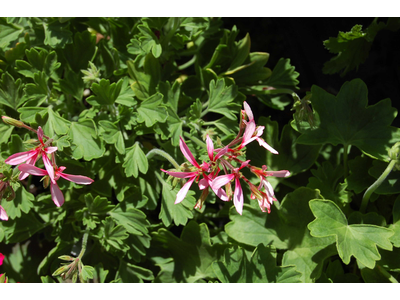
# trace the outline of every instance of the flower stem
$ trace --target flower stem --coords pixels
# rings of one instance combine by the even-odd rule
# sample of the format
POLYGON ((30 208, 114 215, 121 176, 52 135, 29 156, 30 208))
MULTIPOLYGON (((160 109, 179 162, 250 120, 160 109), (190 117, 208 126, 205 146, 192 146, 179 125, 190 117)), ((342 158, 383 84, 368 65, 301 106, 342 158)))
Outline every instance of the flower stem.
POLYGON ((364 194, 361 205, 360 210, 360 212, 364 213, 365 211, 370 197, 373 193, 382 183, 390 173, 395 165, 397 161, 398 160, 391 160, 389 164, 385 170, 375 182, 368 188, 364 194))
POLYGON ((151 150, 146 154, 147 159, 151 159, 154 155, 159 155, 163 157, 169 161, 175 168, 175 169, 179 169, 180 166, 179 165, 173 158, 173 157, 166 152, 160 149, 156 148, 155 148, 151 150))
POLYGON ((81 260, 86 250, 88 238, 89 236, 89 232, 90 230, 88 226, 85 231, 84 235, 82 239, 82 245, 81 250, 79 254, 78 259, 81 260))

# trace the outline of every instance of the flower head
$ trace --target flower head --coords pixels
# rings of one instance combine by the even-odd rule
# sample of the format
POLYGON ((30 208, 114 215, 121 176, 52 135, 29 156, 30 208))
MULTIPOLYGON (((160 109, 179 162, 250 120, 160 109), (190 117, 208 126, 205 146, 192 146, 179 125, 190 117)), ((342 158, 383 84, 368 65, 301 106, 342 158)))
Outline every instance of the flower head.
MULTIPOLYGON (((58 186, 56 181, 61 177, 69 181, 74 182, 78 184, 82 184, 86 185, 91 184, 94 180, 88 177, 80 175, 74 175, 63 173, 66 168, 67 167, 61 166, 54 170, 54 181, 50 181, 50 188, 52 199, 56 206, 60 207, 64 202, 64 197, 59 187, 58 186)), ((49 176, 49 171, 41 169, 32 165, 26 164, 22 164, 17 168, 21 171, 32 175, 39 176, 49 176)))
MULTIPOLYGON (((5 163, 12 165, 17 165, 25 162, 30 165, 34 166, 36 162, 39 155, 41 155, 46 169, 49 175, 51 181, 54 183, 54 168, 47 155, 52 153, 56 151, 58 147, 49 147, 44 143, 43 138, 44 136, 42 128, 39 126, 37 130, 37 134, 39 141, 39 145, 35 149, 24 152, 20 152, 12 155, 5 160, 5 163)), ((26 178, 29 174, 25 172, 21 172, 18 179, 22 180, 26 178)))

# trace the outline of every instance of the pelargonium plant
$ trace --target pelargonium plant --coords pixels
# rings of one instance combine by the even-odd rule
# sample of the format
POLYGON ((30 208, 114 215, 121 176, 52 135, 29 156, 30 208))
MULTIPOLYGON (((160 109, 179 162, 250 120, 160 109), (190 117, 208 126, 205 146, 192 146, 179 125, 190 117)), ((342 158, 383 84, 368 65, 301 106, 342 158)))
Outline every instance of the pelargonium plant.
POLYGON ((336 91, 314 85, 310 87, 299 84, 300 75, 288 58, 253 50, 271 47, 271 53, 280 53, 274 44, 253 46, 249 33, 242 32, 235 26, 224 25, 228 18, 147 18, 25 18, 0 18, 0 227, 0 282, 147 282, 297 283, 308 282, 398 282, 400 266, 400 177, 399 173, 400 131, 388 89, 380 88, 378 97, 363 80, 365 72, 356 72, 368 59, 368 52, 380 48, 371 46, 385 39, 383 32, 396 34, 400 27, 400 18, 374 19, 368 27, 338 28, 339 34, 322 43, 335 56, 321 68, 320 73, 330 74, 340 83, 336 91))

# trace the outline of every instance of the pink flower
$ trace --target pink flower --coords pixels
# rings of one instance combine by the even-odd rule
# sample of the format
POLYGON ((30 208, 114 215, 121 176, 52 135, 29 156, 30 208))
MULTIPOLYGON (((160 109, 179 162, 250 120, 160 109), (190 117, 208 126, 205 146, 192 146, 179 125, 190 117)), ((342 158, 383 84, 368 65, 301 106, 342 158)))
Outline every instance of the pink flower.
POLYGON ((248 121, 242 120, 246 124, 246 128, 244 133, 243 136, 242 142, 239 148, 240 149, 242 148, 254 140, 256 140, 260 143, 258 144, 263 147, 269 151, 274 154, 278 154, 278 151, 277 151, 265 142, 260 136, 262 136, 265 127, 263 126, 256 126, 256 124, 254 120, 253 114, 249 105, 245 102, 244 101, 245 114, 242 113, 242 115, 246 115, 249 119, 248 121))
MULTIPOLYGON (((62 173, 67 167, 61 166, 54 171, 54 183, 52 180, 50 183, 50 188, 52 199, 56 206, 60 207, 64 202, 64 197, 59 187, 58 186, 56 181, 61 177, 69 181, 74 182, 78 184, 82 184, 86 185, 90 184, 95 181, 88 177, 80 175, 73 175, 62 173)), ((17 167, 20 171, 25 172, 32 175, 41 176, 49 176, 49 172, 29 164, 23 164, 17 167)))
POLYGON ((270 214, 270 207, 273 202, 277 200, 274 196, 274 191, 272 186, 267 180, 267 176, 282 177, 286 177, 290 176, 290 172, 286 170, 276 171, 267 171, 267 166, 263 165, 262 169, 251 166, 250 170, 260 178, 260 184, 257 191, 252 189, 253 194, 252 192, 251 199, 257 198, 260 208, 264 213, 267 210, 270 214), (260 190, 264 187, 265 193, 260 190))
POLYGON ((248 161, 243 162, 239 168, 235 168, 231 174, 222 175, 215 178, 212 183, 213 188, 217 189, 224 185, 228 183, 234 178, 235 178, 235 189, 233 198, 233 202, 236 209, 239 214, 242 215, 243 209, 244 200, 242 187, 241 187, 239 178, 240 179, 242 175, 238 172, 243 168, 246 167, 250 161, 251 160, 246 160, 248 161))
POLYGON ((5 257, 1 252, 0 254, 0 267, 3 263, 3 261, 5 257))
POLYGON ((0 220, 8 221, 6 220, 8 220, 8 216, 6 212, 2 206, 0 204, 0 220))
MULTIPOLYGON (((186 196, 188 191, 195 180, 202 174, 204 178, 199 181, 199 189, 203 190, 209 187, 211 187, 217 196, 223 200, 227 202, 228 198, 222 188, 216 189, 213 188, 210 183, 211 183, 215 175, 214 171, 209 175, 204 173, 210 169, 210 164, 204 162, 202 165, 199 165, 184 140, 180 136, 180 147, 181 151, 185 157, 197 170, 190 172, 180 172, 168 171, 161 169, 164 172, 171 176, 179 178, 188 178, 190 179, 186 182, 178 193, 176 198, 175 203, 176 204, 180 203, 186 196)), ((208 154, 212 162, 214 162, 226 153, 227 149, 222 149, 214 158, 213 151, 213 145, 211 140, 207 135, 207 148, 208 154)))
MULTIPOLYGON (((25 152, 20 152, 12 155, 5 160, 5 163, 12 165, 17 165, 26 162, 26 164, 34 166, 39 155, 42 155, 43 161, 46 169, 49 175, 51 181, 54 185, 55 181, 54 169, 52 164, 46 154, 51 154, 57 150, 57 147, 45 147, 43 140, 43 129, 39 126, 37 130, 37 134, 40 144, 39 146, 32 150, 25 152)), ((29 174, 25 172, 21 172, 18 179, 22 180, 26 178, 29 174)))

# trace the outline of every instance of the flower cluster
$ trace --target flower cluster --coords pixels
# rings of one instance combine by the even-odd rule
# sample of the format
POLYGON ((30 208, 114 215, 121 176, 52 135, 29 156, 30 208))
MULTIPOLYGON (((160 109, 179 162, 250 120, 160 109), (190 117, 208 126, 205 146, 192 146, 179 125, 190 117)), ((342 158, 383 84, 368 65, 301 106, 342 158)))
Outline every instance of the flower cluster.
POLYGON ((244 110, 241 111, 240 129, 236 138, 227 145, 218 149, 214 149, 214 145, 210 137, 207 135, 206 140, 207 150, 209 161, 199 164, 194 157, 182 137, 180 139, 180 148, 184 156, 192 166, 190 166, 186 163, 182 164, 179 170, 174 170, 168 171, 161 169, 164 172, 173 177, 183 179, 187 178, 188 180, 182 187, 178 193, 176 199, 175 204, 180 203, 185 197, 188 191, 194 182, 198 183, 199 189, 203 191, 201 196, 196 204, 195 208, 201 208, 209 192, 209 187, 222 201, 229 201, 233 198, 233 202, 238 213, 242 214, 244 201, 243 190, 241 184, 241 180, 247 183, 251 191, 251 199, 257 199, 261 210, 270 213, 272 203, 276 200, 272 186, 267 179, 269 176, 280 177, 286 177, 290 175, 290 172, 286 170, 280 171, 268 171, 265 165, 260 168, 251 165, 249 160, 244 161, 238 158, 244 154, 242 150, 246 145, 255 140, 263 147, 275 155, 279 153, 261 138, 264 130, 264 126, 256 126, 251 107, 244 101, 244 110), (260 179, 260 183, 258 187, 251 183, 241 172, 242 168, 247 168, 260 179), (233 194, 231 184, 234 180, 235 188, 233 194), (219 175, 222 170, 224 175, 219 175))
MULTIPOLYGON (((12 155, 5 160, 5 163, 11 165, 19 165, 18 169, 20 172, 18 179, 23 181, 28 175, 42 176, 45 188, 50 184, 50 188, 52 199, 56 206, 60 207, 64 202, 64 197, 60 189, 57 184, 57 181, 60 177, 73 182, 86 185, 90 184, 94 181, 89 177, 78 175, 71 175, 63 172, 67 168, 63 166, 57 167, 55 153, 58 148, 53 146, 52 145, 53 140, 46 136, 40 126, 35 130, 20 121, 4 116, 2 118, 5 123, 30 130, 37 134, 38 140, 34 140, 35 148, 25 152, 20 152, 12 155), (36 162, 41 156, 45 169, 41 169, 35 166, 36 162)), ((0 181, 0 196, 0 200, 3 195, 3 190, 10 187, 8 183, 4 181, 0 181)), ((4 209, 0 205, 0 220, 8 220, 8 217, 4 209)), ((2 179, 1 174, 0 175, 0 179, 2 179)))

